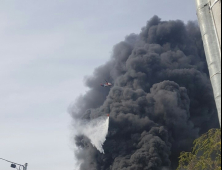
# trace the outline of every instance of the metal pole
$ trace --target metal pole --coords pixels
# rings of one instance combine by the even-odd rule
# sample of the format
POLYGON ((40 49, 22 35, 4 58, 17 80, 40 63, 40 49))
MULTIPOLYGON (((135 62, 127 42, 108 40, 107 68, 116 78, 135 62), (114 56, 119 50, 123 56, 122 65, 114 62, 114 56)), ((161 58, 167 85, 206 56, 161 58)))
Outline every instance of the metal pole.
POLYGON ((28 163, 27 165, 27 162, 24 166, 24 170, 27 170, 28 163))
POLYGON ((5 161, 16 165, 24 167, 23 168, 23 170, 27 170, 28 163, 27 165, 27 163, 24 165, 19 164, 5 159, 1 158, 0 159, 5 161))
POLYGON ((24 167, 23 165, 10 161, 2 158, 0 158, 0 159, 10 163, 24 167))
POLYGON ((217 29, 216 31, 215 25, 212 14, 210 0, 196 0, 197 7, 197 11, 198 19, 201 31, 206 57, 212 85, 214 93, 215 100, 218 112, 219 121, 221 127, 221 54, 218 42, 217 29))

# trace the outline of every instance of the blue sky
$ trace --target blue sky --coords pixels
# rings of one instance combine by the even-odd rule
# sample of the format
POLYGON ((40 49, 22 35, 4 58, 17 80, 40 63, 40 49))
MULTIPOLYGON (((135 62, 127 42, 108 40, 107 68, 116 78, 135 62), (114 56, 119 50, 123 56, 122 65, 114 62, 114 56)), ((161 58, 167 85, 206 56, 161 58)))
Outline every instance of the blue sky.
MULTIPOLYGON (((153 1, 149 0, 112 0, 108 1, 100 0, 83 0, 79 1, 73 0, 25 0, 21 1, 15 0, 0 0, 0 82, 0 106, 1 110, 0 117, 0 158, 8 159, 22 164, 26 162, 29 163, 28 169, 37 170, 77 170, 74 159, 72 139, 74 133, 71 127, 71 118, 68 113, 68 108, 80 94, 84 94, 87 89, 84 85, 83 79, 87 75, 91 75, 94 69, 108 60, 112 53, 113 45, 123 40, 125 36, 131 33, 139 33, 141 29, 153 15, 157 15, 164 20, 170 20, 179 19, 186 22, 189 20, 197 20, 195 9, 195 2, 191 0, 186 1, 180 0, 157 0, 153 1)), ((0 160, 0 169, 9 170, 11 166, 6 162, 0 160)))

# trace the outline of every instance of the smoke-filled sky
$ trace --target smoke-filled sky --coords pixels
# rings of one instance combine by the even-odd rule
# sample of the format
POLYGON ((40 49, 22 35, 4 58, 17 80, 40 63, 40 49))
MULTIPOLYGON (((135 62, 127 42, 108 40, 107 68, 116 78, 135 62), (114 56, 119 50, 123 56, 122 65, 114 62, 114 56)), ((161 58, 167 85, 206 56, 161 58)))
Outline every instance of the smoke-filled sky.
MULTIPOLYGON (((193 0, 186 1, 178 0, 157 0, 153 1, 149 0, 113 0, 109 1, 99 0, 83 0, 79 1, 73 0, 50 0, 46 1, 40 0, 36 1, 30 0, 1 0, 0 5, 0 56, 1 60, 0 65, 0 106, 1 110, 0 119, 0 157, 21 163, 29 163, 29 169, 36 170, 58 170, 65 169, 76 170, 73 150, 71 121, 72 119, 68 113, 67 109, 75 100, 80 94, 84 94, 88 88, 84 86, 83 78, 87 75, 92 75, 94 69, 109 60, 113 53, 112 50, 114 45, 124 40, 126 35, 133 33, 139 34, 142 27, 146 26, 147 21, 156 14, 163 20, 172 20, 179 19, 186 22, 189 20, 196 20, 195 5, 193 0)), ((8 162, 0 161, 0 169, 10 170, 8 162)), ((186 96, 186 93, 176 85, 172 85, 177 89, 177 93, 186 96)), ((146 136, 155 135, 156 131, 154 128, 152 135, 151 132, 144 133, 144 141, 146 136)), ((151 92, 150 97, 155 98, 155 89, 162 88, 158 86, 151 92)), ((102 80, 99 80, 88 86, 92 87, 100 84, 102 80)), ((132 92, 141 96, 146 96, 141 92, 132 92)))
POLYGON ((77 129, 75 121, 83 120, 92 120, 110 113, 110 124, 107 139, 104 144, 105 155, 98 152, 89 141, 89 136, 85 135, 79 135, 75 137, 75 142, 79 149, 76 153, 76 157, 81 164, 80 170, 160 170, 176 170, 178 163, 178 157, 182 151, 190 151, 194 140, 203 133, 207 132, 211 128, 219 128, 219 123, 214 98, 206 62, 201 34, 197 22, 191 22, 185 23, 180 20, 163 21, 158 16, 154 16, 148 21, 139 34, 132 34, 128 36, 114 47, 112 57, 106 64, 99 67, 94 71, 93 75, 86 78, 86 84, 90 89, 85 95, 81 96, 73 107, 71 111, 74 121, 74 129, 77 129), (101 89, 101 87, 95 86, 99 80, 105 77, 109 77, 109 80, 114 84, 112 88, 101 89))

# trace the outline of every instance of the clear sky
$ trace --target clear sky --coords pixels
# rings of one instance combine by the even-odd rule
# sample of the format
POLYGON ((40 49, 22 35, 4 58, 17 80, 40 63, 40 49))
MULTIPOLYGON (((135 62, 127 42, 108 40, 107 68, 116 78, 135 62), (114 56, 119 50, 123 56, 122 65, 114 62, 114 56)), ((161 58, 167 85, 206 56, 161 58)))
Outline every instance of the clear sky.
MULTIPOLYGON (((164 20, 170 20, 179 19, 186 22, 189 20, 197 20, 194 0, 99 0, 7 0, 0 0, 0 110, 0 157, 23 164, 24 163, 29 163, 28 170, 76 170, 73 150, 74 146, 72 143, 71 118, 68 113, 67 109, 75 100, 80 94, 84 94, 87 89, 83 83, 84 76, 92 74, 94 68, 106 62, 110 57, 114 45, 124 39, 125 36, 131 33, 139 33, 141 29, 152 16, 156 14, 164 20)), ((0 169, 9 170, 11 169, 8 163, 0 160, 0 169)))

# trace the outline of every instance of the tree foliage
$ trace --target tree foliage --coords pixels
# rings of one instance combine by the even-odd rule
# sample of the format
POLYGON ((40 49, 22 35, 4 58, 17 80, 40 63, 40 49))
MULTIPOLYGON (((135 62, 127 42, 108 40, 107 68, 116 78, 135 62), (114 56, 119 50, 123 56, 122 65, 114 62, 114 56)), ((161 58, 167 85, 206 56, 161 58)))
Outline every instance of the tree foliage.
POLYGON ((182 152, 179 158, 179 166, 177 170, 221 170, 221 129, 211 129, 206 133, 204 134, 199 138, 194 141, 194 146, 192 152, 182 152))

